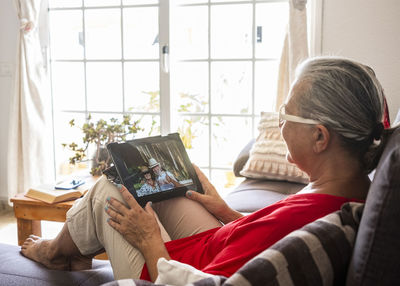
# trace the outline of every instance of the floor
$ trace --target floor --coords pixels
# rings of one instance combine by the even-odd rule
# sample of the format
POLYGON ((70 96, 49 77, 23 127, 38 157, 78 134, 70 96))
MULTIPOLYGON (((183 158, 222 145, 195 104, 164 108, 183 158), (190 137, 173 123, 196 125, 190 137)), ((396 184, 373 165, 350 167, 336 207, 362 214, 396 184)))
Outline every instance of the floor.
MULTIPOLYGON (((17 234, 17 223, 13 211, 11 207, 6 207, 0 211, 0 243, 2 243, 14 245, 18 245, 17 234)), ((42 237, 47 238, 54 238, 60 230, 63 224, 63 223, 44 221, 42 221, 42 237)))

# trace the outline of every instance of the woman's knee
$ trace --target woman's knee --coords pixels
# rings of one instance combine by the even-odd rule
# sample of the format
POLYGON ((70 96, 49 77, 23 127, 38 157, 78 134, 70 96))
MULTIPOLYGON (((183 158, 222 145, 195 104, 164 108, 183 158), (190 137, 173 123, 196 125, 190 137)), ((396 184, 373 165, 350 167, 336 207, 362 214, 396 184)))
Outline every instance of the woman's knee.
POLYGON ((108 197, 113 197, 119 200, 122 200, 122 197, 118 189, 114 184, 107 180, 105 176, 101 176, 97 181, 92 187, 86 195, 90 197, 97 200, 102 200, 106 201, 108 197))

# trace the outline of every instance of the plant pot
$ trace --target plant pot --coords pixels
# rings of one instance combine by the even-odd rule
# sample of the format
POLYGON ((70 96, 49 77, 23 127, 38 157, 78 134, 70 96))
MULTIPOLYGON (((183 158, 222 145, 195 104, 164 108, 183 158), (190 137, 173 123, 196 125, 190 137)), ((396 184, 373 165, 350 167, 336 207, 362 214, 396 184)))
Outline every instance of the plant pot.
POLYGON ((110 167, 112 161, 106 148, 107 147, 100 147, 98 152, 96 151, 93 155, 92 159, 91 174, 94 176, 101 176, 103 171, 109 167, 110 167))

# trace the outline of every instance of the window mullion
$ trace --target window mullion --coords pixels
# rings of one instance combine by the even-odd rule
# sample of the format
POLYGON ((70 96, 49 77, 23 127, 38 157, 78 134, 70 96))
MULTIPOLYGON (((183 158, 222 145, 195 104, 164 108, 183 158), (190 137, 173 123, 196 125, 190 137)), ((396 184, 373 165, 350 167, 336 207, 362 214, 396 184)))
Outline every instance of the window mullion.
POLYGON ((125 99, 126 94, 125 93, 125 65, 124 58, 125 60, 124 49, 124 9, 122 5, 122 0, 121 1, 120 6, 121 4, 120 11, 120 17, 121 45, 121 63, 122 79, 121 77, 122 83, 122 110, 124 114, 126 112, 125 99))
POLYGON ((252 15, 252 67, 252 91, 251 89, 252 95, 251 93, 252 101, 252 113, 251 111, 252 117, 251 121, 252 133, 252 138, 256 137, 255 136, 254 132, 255 116, 255 85, 256 67, 255 69, 256 63, 256 59, 255 55, 256 51, 256 35, 255 37, 256 31, 256 1, 253 0, 252 15))
POLYGON ((83 57, 84 77, 84 86, 85 106, 85 119, 88 118, 88 101, 87 96, 88 98, 87 81, 87 71, 86 52, 86 12, 84 8, 82 8, 82 31, 83 51, 83 57))
POLYGON ((160 124, 161 134, 165 135, 171 132, 171 106, 170 83, 169 60, 169 51, 170 37, 169 33, 170 27, 169 15, 170 11, 170 5, 169 0, 160 0, 159 5, 159 61, 160 83, 160 124))
POLYGON ((209 146, 208 171, 208 177, 211 178, 212 156, 213 149, 212 145, 212 116, 211 118, 212 106, 211 88, 212 84, 211 69, 211 27, 212 22, 211 17, 211 8, 210 1, 208 1, 208 97, 209 105, 208 114, 209 130, 208 128, 209 134, 209 138, 208 136, 209 142, 208 141, 209 146))

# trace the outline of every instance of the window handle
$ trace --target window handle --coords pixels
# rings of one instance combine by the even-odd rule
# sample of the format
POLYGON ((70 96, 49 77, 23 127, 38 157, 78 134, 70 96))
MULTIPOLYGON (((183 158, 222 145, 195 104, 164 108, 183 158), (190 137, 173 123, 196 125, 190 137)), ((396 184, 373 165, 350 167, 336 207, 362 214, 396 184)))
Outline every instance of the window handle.
POLYGON ((161 58, 162 71, 165 73, 169 73, 169 46, 167 45, 163 45, 162 48, 162 60, 161 58))

